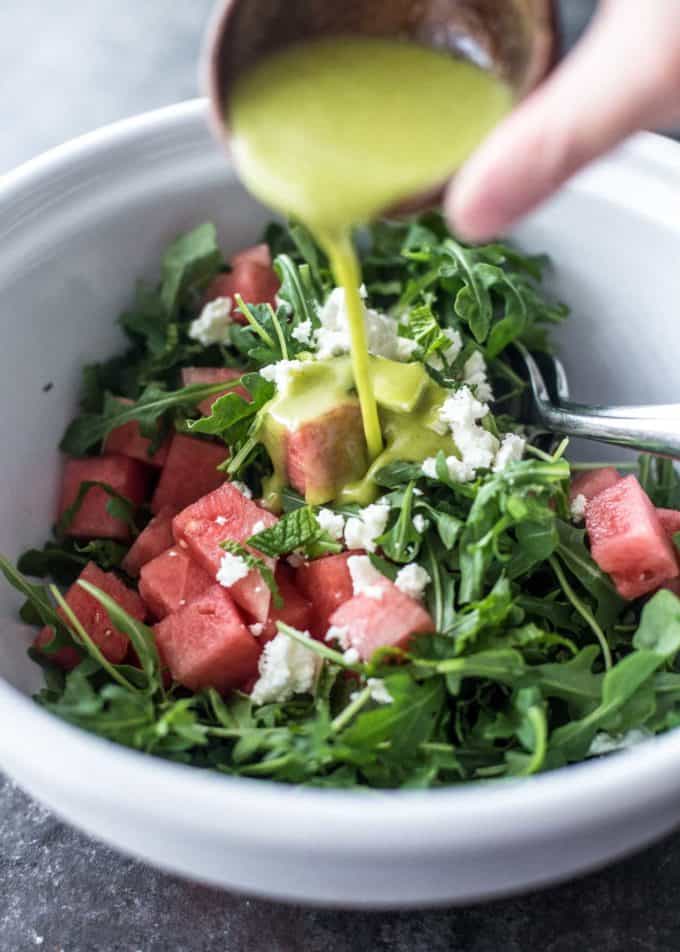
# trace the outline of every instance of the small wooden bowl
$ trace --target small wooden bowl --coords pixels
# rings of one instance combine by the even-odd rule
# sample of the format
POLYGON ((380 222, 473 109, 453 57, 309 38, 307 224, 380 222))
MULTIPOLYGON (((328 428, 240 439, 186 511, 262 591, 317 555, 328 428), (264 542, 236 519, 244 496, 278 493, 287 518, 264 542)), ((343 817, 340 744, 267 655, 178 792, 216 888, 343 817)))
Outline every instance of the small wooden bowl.
MULTIPOLYGON (((328 36, 355 35, 408 39, 471 61, 503 78, 519 100, 543 79, 557 60, 559 45, 557 0, 224 0, 216 8, 206 41, 204 62, 205 76, 215 131, 228 144, 228 103, 235 82, 243 72, 262 58, 291 45, 328 36)), ((410 211, 431 203, 434 196, 432 192, 403 205, 410 211)))

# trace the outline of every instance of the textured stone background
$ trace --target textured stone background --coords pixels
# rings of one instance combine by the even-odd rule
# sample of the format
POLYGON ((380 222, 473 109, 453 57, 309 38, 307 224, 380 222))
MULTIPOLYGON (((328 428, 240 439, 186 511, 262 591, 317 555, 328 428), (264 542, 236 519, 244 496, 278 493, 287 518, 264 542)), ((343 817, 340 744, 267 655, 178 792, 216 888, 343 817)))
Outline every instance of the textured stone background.
MULTIPOLYGON (((605 872, 553 890, 473 908, 405 914, 354 914, 285 907, 219 892, 169 877, 123 857, 67 828, 0 776, 0 952, 59 952, 156 952, 224 950, 228 952, 502 952, 676 952, 680 947, 680 837, 673 838, 605 872)), ((0 19, 0 172, 64 140, 115 119, 197 95, 196 62, 201 33, 212 0, 176 3, 171 0, 3 0, 0 19)), ((569 37, 574 38, 593 6, 592 0, 565 0, 564 7, 569 37)))

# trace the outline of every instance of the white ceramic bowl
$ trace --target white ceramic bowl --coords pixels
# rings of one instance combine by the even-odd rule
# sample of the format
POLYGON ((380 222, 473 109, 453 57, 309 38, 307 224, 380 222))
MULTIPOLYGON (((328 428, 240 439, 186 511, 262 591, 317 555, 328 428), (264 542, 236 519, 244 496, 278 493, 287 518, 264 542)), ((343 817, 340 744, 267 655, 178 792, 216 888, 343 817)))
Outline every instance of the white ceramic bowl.
MULTIPOLYGON (((326 904, 403 907, 484 897, 553 881, 604 863, 662 834, 680 820, 680 732, 672 733, 627 754, 522 781, 429 792, 357 794, 306 790, 220 776, 167 763, 110 744, 71 727, 41 710, 28 696, 39 680, 24 651, 31 634, 16 622, 17 599, 0 585, 0 765, 35 797, 93 836, 160 866, 210 882, 268 896, 326 904)), ((217 220, 227 253, 255 239, 268 215, 244 193, 208 134, 205 105, 195 101, 115 125, 49 153, 0 181, 0 298, 4 331, 0 355, 0 445, 3 449, 0 501, 0 550, 15 557, 27 543, 41 543, 51 522, 59 467, 56 443, 75 406, 81 364, 110 354, 119 344, 114 318, 127 303, 137 276, 156 277, 161 250, 178 232, 205 219, 217 220)), ((575 316, 564 335, 564 355, 578 396, 593 400, 670 401, 676 398, 680 332, 676 307, 680 296, 680 146, 645 135, 571 185, 560 198, 520 229, 519 237, 529 248, 549 250, 557 262, 556 289, 574 306, 575 316)))

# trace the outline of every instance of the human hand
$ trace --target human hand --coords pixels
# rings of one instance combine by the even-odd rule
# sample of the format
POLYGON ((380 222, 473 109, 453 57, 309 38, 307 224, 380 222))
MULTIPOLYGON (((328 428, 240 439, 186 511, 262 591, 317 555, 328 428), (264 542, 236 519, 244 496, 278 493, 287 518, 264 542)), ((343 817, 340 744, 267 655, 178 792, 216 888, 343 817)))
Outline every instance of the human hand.
POLYGON ((680 120, 680 0, 601 0, 597 15, 579 46, 490 136, 449 186, 445 204, 448 216, 457 233, 472 241, 485 241, 502 232, 558 189, 569 177, 634 132, 644 128, 668 126, 680 120))

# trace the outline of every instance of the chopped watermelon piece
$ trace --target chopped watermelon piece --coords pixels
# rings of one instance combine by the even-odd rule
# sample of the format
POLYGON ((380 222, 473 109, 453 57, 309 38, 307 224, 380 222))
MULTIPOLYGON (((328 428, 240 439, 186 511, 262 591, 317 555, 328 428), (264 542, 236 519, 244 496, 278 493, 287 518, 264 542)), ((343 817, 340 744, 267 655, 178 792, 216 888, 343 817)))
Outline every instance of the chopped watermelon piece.
POLYGON ((176 681, 194 692, 211 687, 221 692, 239 687, 256 675, 260 649, 255 639, 244 624, 232 599, 220 585, 214 585, 190 604, 161 621, 154 629, 159 653, 176 681))
MULTIPOLYGON (((103 454, 120 454, 157 467, 162 467, 166 461, 169 443, 166 438, 153 454, 149 454, 152 441, 141 434, 139 423, 133 421, 113 429, 105 439, 103 447, 103 454)), ((132 405, 134 401, 123 398, 118 398, 118 402, 125 405, 132 405)))
POLYGON ((173 546, 143 566, 141 570, 139 592, 149 611, 157 619, 161 619, 190 603, 214 584, 214 579, 210 576, 188 556, 186 550, 173 546))
MULTIPOLYGON (((86 631, 105 657, 113 664, 120 664, 128 653, 129 637, 114 627, 108 614, 96 598, 88 593, 77 582, 66 593, 65 600, 86 631)), ((112 598, 130 615, 142 622, 146 616, 146 609, 138 594, 128 588, 112 573, 103 572, 96 564, 89 562, 78 578, 97 587, 112 598)), ((66 670, 71 670, 80 662, 81 656, 76 649, 66 646, 48 658, 66 670)), ((39 651, 53 638, 53 629, 48 626, 41 630, 33 645, 39 651)), ((58 608, 58 614, 64 619, 64 613, 58 608)))
POLYGON ((665 582, 678 576, 680 571, 676 555, 655 508, 635 477, 630 475, 597 495, 589 504, 586 515, 586 525, 591 544, 592 556, 601 569, 610 574, 621 596, 627 599, 633 599, 656 590, 665 582))
MULTIPOLYGON (((195 367, 189 367, 182 370, 182 381, 184 386, 189 386, 195 384, 211 384, 223 382, 229 382, 239 378, 243 375, 243 371, 233 368, 195 367)), ((198 408, 204 416, 210 416, 213 403, 226 393, 235 393, 250 402, 252 398, 248 391, 243 386, 239 386, 203 400, 198 404, 198 408)))
MULTIPOLYGON (((278 518, 246 497, 232 484, 226 483, 187 508, 174 518, 173 531, 178 544, 187 546, 191 556, 215 579, 224 553, 220 546, 221 541, 230 540, 244 544, 256 531, 273 526, 278 518)), ((236 603, 258 622, 266 622, 272 597, 259 571, 253 570, 228 589, 236 603)), ((264 559, 273 572, 276 560, 264 559)))
POLYGON ((601 492, 612 487, 622 479, 620 475, 614 467, 606 467, 580 473, 572 480, 570 490, 570 500, 573 501, 577 496, 583 495, 588 502, 601 492))
POLYGON ((165 506, 172 506, 176 512, 185 508, 223 483, 226 476, 216 468, 228 459, 228 451, 222 446, 180 434, 175 434, 172 439, 165 465, 152 500, 152 512, 159 513, 165 506))
POLYGON ((432 618, 419 602, 400 591, 392 582, 385 578, 379 585, 383 595, 379 599, 365 594, 356 595, 339 607, 331 617, 330 622, 333 627, 344 630, 344 640, 347 646, 357 650, 362 660, 369 660, 378 648, 387 647, 407 649, 414 635, 434 632, 435 628, 432 618))
POLYGON ((314 609, 311 602, 300 593, 294 583, 295 576, 293 570, 287 565, 283 563, 278 563, 275 575, 280 595, 284 603, 283 608, 276 608, 272 603, 270 611, 259 641, 263 644, 275 637, 278 631, 276 623, 280 621, 303 632, 311 632, 314 620, 314 609))
POLYGON ((353 585, 348 566, 348 559, 357 552, 347 552, 336 555, 327 556, 304 564, 297 569, 296 580, 299 589, 312 603, 314 620, 310 629, 313 636, 322 641, 330 626, 330 618, 337 609, 353 597, 353 585))
MULTIPOLYGON (((103 457, 82 459, 68 459, 65 464, 58 516, 60 520, 66 510, 76 502, 81 485, 85 482, 97 482, 104 483, 136 505, 142 504, 146 498, 149 470, 139 462, 123 454, 103 457)), ((99 486, 93 486, 86 493, 79 509, 66 531, 67 535, 77 538, 109 538, 127 542, 131 535, 131 530, 127 523, 107 513, 107 505, 112 496, 99 486)))
MULTIPOLYGON (((240 252, 233 256, 231 264, 232 270, 228 273, 223 273, 216 276, 207 288, 204 298, 206 303, 221 297, 228 297, 234 300, 236 294, 240 294, 246 303, 269 303, 275 307, 277 293, 280 287, 280 282, 272 266, 268 246, 259 245, 240 252)), ((247 323, 245 317, 234 310, 234 320, 243 324, 247 323)))
POLYGON ((155 516, 151 520, 135 541, 122 562, 122 567, 125 572, 132 577, 137 577, 142 567, 174 544, 174 538, 172 532, 172 521, 176 511, 171 506, 166 506, 155 516))
POLYGON ((360 407, 355 403, 346 403, 302 424, 294 431, 286 434, 286 467, 290 485, 304 495, 308 504, 317 505, 333 500, 343 486, 361 478, 369 467, 360 407))
POLYGON ((680 533, 680 511, 658 508, 657 514, 664 529, 673 544, 675 545, 675 535, 680 533))

